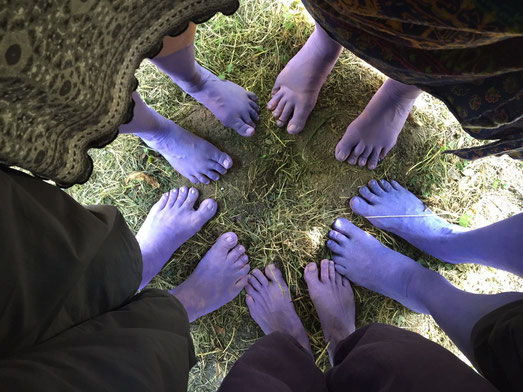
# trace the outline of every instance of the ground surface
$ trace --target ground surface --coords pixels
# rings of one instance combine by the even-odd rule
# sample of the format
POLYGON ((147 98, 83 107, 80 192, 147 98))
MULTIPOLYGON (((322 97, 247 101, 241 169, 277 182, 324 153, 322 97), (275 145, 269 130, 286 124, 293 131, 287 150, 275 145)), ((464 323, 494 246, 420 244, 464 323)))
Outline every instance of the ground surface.
MULTIPOLYGON (((522 165, 505 157, 485 159, 471 164, 441 152, 446 149, 477 144, 461 130, 453 117, 440 102, 424 94, 419 100, 395 148, 374 172, 340 163, 334 159, 334 147, 348 125, 361 111, 385 78, 345 51, 321 93, 318 105, 302 135, 290 136, 278 128, 264 107, 277 74, 304 43, 313 27, 299 2, 260 0, 246 0, 234 17, 217 16, 197 30, 197 58, 202 65, 258 94, 262 109, 256 137, 244 138, 221 126, 206 109, 187 96, 146 60, 137 73, 140 84, 139 91, 150 106, 187 129, 207 139, 232 156, 235 165, 220 183, 199 187, 203 197, 214 197, 220 204, 218 215, 195 237, 174 254, 171 262, 151 284, 156 287, 169 288, 183 281, 220 233, 233 230, 248 249, 252 267, 262 267, 273 260, 283 269, 300 315, 310 336, 319 366, 326 370, 328 362, 320 325, 308 296, 302 272, 306 263, 330 256, 324 245, 329 226, 337 216, 345 216, 392 248, 443 274, 453 283, 470 291, 486 293, 523 289, 521 281, 509 274, 477 266, 454 266, 437 261, 396 237, 380 231, 350 212, 347 200, 372 178, 396 179, 425 201, 433 210, 453 222, 472 228, 486 225, 520 212, 523 206, 522 165)), ((105 149, 91 152, 96 167, 89 183, 68 190, 76 199, 85 204, 113 204, 122 211, 132 229, 136 232, 150 208, 164 191, 190 183, 171 169, 164 159, 133 136, 121 136, 105 149)), ((198 362, 191 374, 191 391, 214 391, 235 360, 263 334, 249 317, 243 294, 222 309, 195 322, 192 327, 198 362)), ((385 322, 415 331, 459 354, 456 348, 430 317, 414 314, 393 301, 356 287, 357 327, 372 322, 385 322)))

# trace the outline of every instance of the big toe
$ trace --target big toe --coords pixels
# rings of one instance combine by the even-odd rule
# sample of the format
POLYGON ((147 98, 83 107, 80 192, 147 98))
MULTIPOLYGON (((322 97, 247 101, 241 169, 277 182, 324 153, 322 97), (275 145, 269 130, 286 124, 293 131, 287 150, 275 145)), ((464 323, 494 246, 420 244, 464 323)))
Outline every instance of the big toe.
POLYGON ((296 105, 294 109, 293 115, 289 122, 288 121, 287 132, 291 134, 297 134, 301 132, 304 128, 310 112, 311 111, 301 105, 296 105))
POLYGON ((350 205, 352 210, 357 214, 361 216, 367 216, 371 215, 370 210, 371 212, 372 207, 369 203, 362 198, 358 196, 351 198, 350 205))
POLYGON ((200 205, 197 211, 196 212, 197 216, 201 221, 206 222, 212 218, 216 213, 217 209, 217 203, 215 200, 211 199, 205 199, 200 205))
POLYGON ((214 155, 213 160, 224 167, 226 169, 228 169, 232 167, 233 162, 231 157, 225 153, 220 152, 214 155))
POLYGON ((271 263, 271 264, 267 265, 265 269, 265 273, 269 281, 271 281, 280 285, 284 285, 285 283, 281 271, 275 265, 271 263))
POLYGON ((310 290, 312 286, 313 287, 314 287, 319 284, 318 271, 318 269, 316 263, 312 262, 307 265, 304 272, 304 277, 307 284, 310 290))
POLYGON ((238 242, 238 238, 236 234, 232 232, 227 232, 229 233, 222 234, 218 239, 211 249, 211 250, 219 252, 226 256, 230 250, 234 248, 238 242))
POLYGON ((337 218, 335 221, 333 227, 334 225, 335 230, 341 233, 350 238, 359 229, 353 224, 348 220, 345 218, 337 218))

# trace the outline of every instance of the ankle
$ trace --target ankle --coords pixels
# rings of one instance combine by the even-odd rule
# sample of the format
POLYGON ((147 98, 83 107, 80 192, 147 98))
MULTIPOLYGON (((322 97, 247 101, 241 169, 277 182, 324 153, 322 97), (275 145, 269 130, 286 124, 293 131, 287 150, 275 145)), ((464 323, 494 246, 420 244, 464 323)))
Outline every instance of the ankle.
POLYGON ((393 79, 387 79, 382 86, 384 92, 388 94, 390 97, 399 102, 412 104, 415 99, 421 94, 422 90, 415 86, 411 85, 404 84, 393 79))
POLYGON ((339 43, 331 38, 322 28, 317 25, 315 30, 309 39, 311 43, 315 50, 316 56, 324 62, 335 62, 338 58, 343 48, 339 43))

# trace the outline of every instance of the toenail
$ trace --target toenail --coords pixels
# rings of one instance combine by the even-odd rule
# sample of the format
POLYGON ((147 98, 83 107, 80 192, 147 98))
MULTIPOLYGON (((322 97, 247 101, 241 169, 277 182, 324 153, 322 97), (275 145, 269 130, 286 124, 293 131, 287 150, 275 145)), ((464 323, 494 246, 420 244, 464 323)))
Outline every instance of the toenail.
POLYGON ((275 269, 275 265, 273 264, 269 264, 269 269, 274 270, 275 269))
POLYGON ((310 271, 315 271, 316 269, 316 265, 317 264, 313 263, 309 265, 308 268, 310 271))
POLYGON ((289 131, 287 132, 291 132, 295 131, 296 127, 294 124, 290 124, 287 129, 289 131))
POLYGON ((225 158, 223 161, 223 166, 226 168, 230 168, 232 166, 232 162, 230 158, 225 158))
POLYGON ((230 235, 226 238, 227 242, 231 243, 234 242, 234 237, 231 235, 230 235))
POLYGON ((330 231, 329 235, 333 237, 336 237, 338 233, 335 231, 330 231))
POLYGON ((341 223, 340 219, 336 219, 334 225, 337 227, 341 227, 341 223))
POLYGON ((180 190, 181 193, 184 193, 188 190, 184 187, 182 187, 180 190))
POLYGON ((214 203, 212 202, 208 202, 207 204, 207 208, 210 210, 214 208, 214 203))
POLYGON ((192 193, 190 194, 195 194, 196 193, 196 189, 192 188, 190 192, 192 193))
POLYGON ((331 260, 329 260, 329 265, 332 266, 334 265, 334 262, 331 260))
POLYGON ((355 159, 351 158, 351 160, 350 158, 348 162, 351 164, 355 164, 356 160, 355 162, 355 159))

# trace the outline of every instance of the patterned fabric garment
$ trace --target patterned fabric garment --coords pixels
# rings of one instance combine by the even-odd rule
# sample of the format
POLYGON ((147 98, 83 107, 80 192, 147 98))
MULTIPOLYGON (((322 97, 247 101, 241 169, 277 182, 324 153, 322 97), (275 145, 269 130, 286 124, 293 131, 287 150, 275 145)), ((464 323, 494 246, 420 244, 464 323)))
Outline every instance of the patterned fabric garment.
POLYGON ((189 21, 200 23, 206 21, 216 13, 233 14, 239 5, 237 0, 46 0, 39 1, 21 0, 5 0, 0 10, 0 162, 21 167, 64 186, 87 181, 92 171, 92 162, 87 153, 88 148, 99 148, 111 142, 117 135, 119 125, 131 121, 133 108, 131 93, 138 85, 133 73, 145 57, 153 57, 161 48, 161 40, 166 35, 178 35, 186 29, 189 21))
POLYGON ((475 159, 489 155, 507 154, 516 159, 523 159, 523 6, 520 0, 489 1, 485 0, 456 0, 450 1, 420 0, 302 0, 305 6, 315 20, 339 43, 391 78, 404 83, 414 85, 442 100, 458 120, 466 132, 476 139, 496 141, 479 147, 450 151, 462 158, 475 159))

